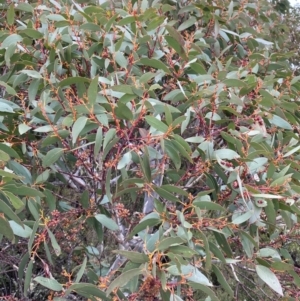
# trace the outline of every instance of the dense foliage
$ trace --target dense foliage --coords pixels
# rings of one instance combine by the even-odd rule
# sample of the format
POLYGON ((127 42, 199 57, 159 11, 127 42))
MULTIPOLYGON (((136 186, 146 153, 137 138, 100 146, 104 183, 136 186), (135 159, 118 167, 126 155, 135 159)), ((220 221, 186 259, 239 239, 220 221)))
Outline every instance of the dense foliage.
POLYGON ((296 300, 300 285, 299 216, 300 171, 298 161, 300 156, 299 131, 300 114, 298 110, 300 84, 290 65, 295 53, 289 51, 286 40, 289 35, 287 27, 268 1, 166 1, 162 0, 102 1, 47 0, 2 2, 0 42, 1 77, 0 122, 0 228, 1 242, 0 265, 0 293, 10 300, 70 300, 79 296, 92 300, 281 300, 296 300))

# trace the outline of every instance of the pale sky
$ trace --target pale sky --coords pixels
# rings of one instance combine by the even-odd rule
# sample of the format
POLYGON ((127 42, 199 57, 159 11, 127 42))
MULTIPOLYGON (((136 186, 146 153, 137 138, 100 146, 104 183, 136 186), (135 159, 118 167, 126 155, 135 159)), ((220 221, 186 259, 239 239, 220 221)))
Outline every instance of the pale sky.
POLYGON ((300 5, 300 0, 291 0, 289 1, 292 6, 297 5, 295 4, 300 5))

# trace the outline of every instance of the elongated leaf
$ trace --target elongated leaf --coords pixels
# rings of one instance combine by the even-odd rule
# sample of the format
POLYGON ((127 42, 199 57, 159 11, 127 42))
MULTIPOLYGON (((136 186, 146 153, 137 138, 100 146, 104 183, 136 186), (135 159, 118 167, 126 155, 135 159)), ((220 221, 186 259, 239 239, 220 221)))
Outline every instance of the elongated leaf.
POLYGON ((114 289, 115 289, 123 286, 129 282, 132 278, 141 274, 142 274, 142 269, 140 268, 136 268, 138 269, 132 269, 128 271, 124 272, 113 281, 109 286, 106 292, 107 297, 114 289))
POLYGON ((28 294, 28 290, 30 286, 32 274, 33 264, 33 259, 31 259, 28 264, 25 275, 24 286, 24 295, 27 296, 28 294))
POLYGON ((7 238, 11 241, 15 240, 14 239, 14 235, 13 231, 10 226, 9 222, 5 219, 3 215, 0 215, 0 234, 4 235, 7 238))
POLYGON ((61 249, 57 242, 57 241, 54 235, 49 229, 48 227, 47 230, 47 231, 51 241, 51 243, 56 255, 59 256, 61 253, 61 249))
POLYGON ((0 212, 3 212, 6 216, 14 221, 18 224, 22 226, 23 228, 23 224, 19 217, 15 214, 7 204, 0 198, 0 212))
POLYGON ((190 286, 195 290, 199 289, 200 290, 204 292, 206 294, 211 298, 211 301, 220 301, 212 290, 208 287, 202 284, 198 283, 190 283, 190 286))
POLYGON ((153 219, 148 219, 141 222, 136 226, 134 228, 130 234, 129 233, 129 238, 131 238, 136 234, 142 231, 148 227, 151 227, 157 225, 162 222, 158 219, 155 219, 151 218, 153 219))
POLYGON ((117 251, 115 251, 113 252, 121 255, 125 257, 131 261, 131 262, 136 263, 145 263, 149 261, 149 257, 145 254, 133 251, 119 250, 117 251))
POLYGON ((274 273, 268 268, 264 266, 260 265, 256 265, 256 271, 259 277, 272 289, 280 295, 283 296, 283 293, 281 285, 278 279, 274 273))
POLYGON ((218 281, 227 293, 233 298, 234 294, 233 290, 232 289, 229 285, 224 276, 217 266, 213 264, 212 267, 213 270, 217 277, 218 281))
POLYGON ((12 193, 7 191, 5 191, 5 194, 9 199, 13 207, 18 210, 24 207, 25 205, 25 203, 19 198, 12 193))
POLYGON ((88 78, 84 77, 69 77, 65 79, 60 82, 59 85, 60 87, 67 86, 74 84, 90 83, 89 82, 91 81, 88 78))
POLYGON ((96 297, 100 298, 100 299, 109 301, 112 299, 107 298, 105 293, 102 291, 96 286, 92 284, 88 283, 74 283, 76 284, 72 284, 68 289, 65 294, 67 295, 71 292, 73 291, 80 295, 89 299, 89 298, 96 297))
POLYGON ((160 241, 157 247, 158 250, 163 250, 167 249, 172 246, 175 246, 183 244, 185 241, 179 237, 169 237, 160 241))
POLYGON ((115 221, 112 219, 103 214, 98 214, 94 216, 101 224, 109 229, 114 231, 119 229, 119 228, 115 221))
POLYGON ((82 263, 80 268, 76 276, 75 283, 78 283, 81 279, 84 273, 87 263, 87 257, 85 257, 83 263, 82 263))
POLYGON ((63 288, 63 286, 55 279, 46 278, 41 276, 37 276, 39 277, 35 277, 33 280, 37 282, 43 286, 48 288, 54 291, 61 291, 63 288))
POLYGON ((102 144, 103 136, 102 127, 99 127, 97 131, 96 137, 95 140, 94 154, 95 158, 98 158, 99 154, 102 144))
MULTIPOLYGON (((188 60, 187 54, 185 52, 185 42, 182 36, 174 27, 167 25, 166 24, 166 28, 171 36, 176 42, 178 46, 178 48, 176 47, 177 49, 174 48, 184 60, 188 60)), ((173 46, 172 42, 170 46, 173 47, 172 44, 173 46)))
POLYGON ((55 163, 63 154, 64 153, 64 149, 60 148, 55 148, 51 150, 50 150, 43 159, 43 167, 48 167, 55 163))
POLYGON ((228 243, 226 238, 225 235, 219 232, 215 231, 213 231, 214 235, 216 239, 216 240, 221 248, 226 254, 227 256, 231 258, 233 255, 232 251, 229 244, 228 243))
POLYGON ((44 197, 44 194, 41 192, 35 189, 24 185, 16 184, 9 184, 12 182, 8 182, 10 183, 3 185, 3 189, 6 193, 8 191, 16 194, 22 196, 30 196, 35 197, 39 196, 40 197, 44 197))
POLYGON ((157 130, 161 132, 166 133, 168 130, 168 126, 161 121, 156 118, 152 116, 146 116, 145 118, 148 124, 157 130))
POLYGON ((199 208, 203 210, 219 210, 223 211, 225 210, 222 206, 218 204, 213 202, 205 201, 195 200, 193 203, 193 205, 198 207, 199 208))
POLYGON ((82 116, 83 117, 79 117, 75 122, 72 129, 72 134, 73 138, 72 141, 74 145, 76 142, 78 137, 84 128, 88 119, 86 117, 82 116))
POLYGON ((9 221, 10 226, 13 231, 14 234, 21 237, 25 238, 29 238, 30 237, 32 233, 32 229, 26 225, 23 226, 23 227, 18 224, 14 221, 9 221))
POLYGON ((90 104, 94 105, 96 101, 98 93, 98 76, 96 76, 92 81, 88 89, 88 100, 90 104))
POLYGON ((116 132, 116 130, 114 129, 110 129, 109 131, 105 133, 104 137, 103 146, 103 150, 105 150, 109 142, 114 138, 115 138, 116 132))
POLYGON ((212 284, 206 276, 202 273, 195 267, 191 265, 183 265, 179 268, 181 268, 181 272, 176 265, 173 265, 168 268, 167 267, 168 272, 172 274, 173 275, 180 275, 187 279, 188 280, 193 282, 202 284, 208 286, 212 286, 212 284))
POLYGON ((143 65, 152 67, 154 68, 163 70, 165 73, 170 74, 170 70, 168 68, 164 63, 159 60, 155 59, 142 58, 141 60, 140 58, 140 63, 143 65))

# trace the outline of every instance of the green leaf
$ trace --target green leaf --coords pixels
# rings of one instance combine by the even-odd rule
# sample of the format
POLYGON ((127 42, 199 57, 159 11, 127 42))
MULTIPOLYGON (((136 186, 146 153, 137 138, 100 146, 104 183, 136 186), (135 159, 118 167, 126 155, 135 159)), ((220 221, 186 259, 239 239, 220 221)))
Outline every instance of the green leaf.
POLYGON ((9 169, 10 169, 16 174, 21 177, 21 181, 25 184, 32 184, 32 176, 30 172, 26 167, 14 160, 12 160, 7 163, 9 169))
POLYGON ((96 76, 91 82, 90 86, 89 86, 87 94, 88 94, 88 100, 90 104, 94 105, 96 101, 98 93, 98 76, 96 76))
POLYGON ((168 155, 174 164, 177 171, 178 170, 179 170, 181 166, 181 159, 177 151, 173 146, 173 145, 169 143, 167 144, 166 145, 166 151, 168 155))
POLYGON ((86 190, 82 193, 80 200, 80 202, 83 207, 83 208, 88 209, 90 204, 89 192, 90 191, 86 190))
POLYGON ((182 31, 192 26, 197 22, 196 18, 192 16, 193 17, 191 17, 187 20, 182 23, 178 28, 178 31, 182 31))
POLYGON ((20 237, 24 238, 28 238, 30 237, 32 233, 32 229, 26 225, 24 225, 24 228, 18 224, 14 221, 9 221, 10 226, 14 234, 20 237))
POLYGON ((73 125, 72 132, 72 143, 75 144, 77 140, 78 137, 84 128, 88 120, 87 117, 83 116, 82 116, 78 118, 73 125))
POLYGON ((8 239, 11 241, 14 241, 14 235, 13 231, 10 226, 9 222, 5 219, 3 215, 0 215, 0 234, 2 234, 8 239))
POLYGON ((44 35, 40 32, 34 29, 30 28, 26 28, 26 29, 20 31, 20 33, 24 33, 25 34, 31 38, 36 39, 41 39, 43 36, 44 35))
POLYGON ((180 202, 180 200, 168 191, 164 189, 161 187, 154 187, 155 192, 161 197, 167 200, 169 200, 175 202, 180 202))
POLYGON ((160 26, 161 26, 164 21, 165 17, 163 16, 155 16, 157 17, 153 18, 147 27, 147 31, 151 31, 158 28, 160 26))
POLYGON ((190 281, 208 286, 213 286, 209 279, 195 267, 189 264, 190 265, 182 265, 180 266, 181 272, 176 265, 173 265, 169 267, 166 269, 170 274, 174 275, 179 276, 179 275, 185 278, 190 281))
POLYGON ((94 216, 97 220, 98 221, 104 226, 113 231, 118 230, 119 228, 115 221, 112 219, 103 214, 98 214, 94 216))
POLYGON ((217 158, 229 160, 236 159, 240 158, 240 155, 234 151, 230 149, 218 149, 220 150, 215 150, 213 153, 213 158, 217 158))
POLYGON ((227 282, 226 279, 221 272, 218 267, 214 264, 212 264, 212 267, 213 271, 217 277, 218 282, 220 283, 223 288, 232 298, 234 297, 234 293, 233 291, 227 282))
POLYGON ((33 280, 37 282, 43 286, 50 289, 50 290, 57 291, 61 291, 63 288, 63 286, 55 279, 46 278, 41 276, 37 276, 39 277, 35 277, 33 280))
POLYGON ((165 73, 170 74, 171 74, 170 70, 168 68, 164 63, 159 60, 155 59, 143 58, 139 61, 141 65, 149 66, 158 69, 163 70, 165 73))
POLYGON ((52 246, 57 257, 58 256, 61 254, 61 249, 57 242, 57 241, 54 235, 50 230, 51 229, 47 228, 48 235, 49 235, 52 246))
POLYGON ((31 259, 28 264, 25 275, 24 286, 24 296, 27 297, 28 295, 28 290, 30 286, 32 274, 33 264, 33 259, 31 259))
POLYGON ((229 258, 232 258, 233 256, 232 250, 231 249, 224 234, 213 230, 213 233, 216 239, 216 240, 221 248, 226 254, 229 258))
POLYGON ((125 153, 119 162, 118 161, 117 169, 120 170, 126 166, 131 162, 132 156, 130 151, 126 153, 125 153))
POLYGON ((137 234, 142 231, 146 229, 147 227, 151 227, 157 225, 161 223, 162 222, 158 219, 150 218, 152 219, 148 219, 141 222, 138 225, 137 224, 129 235, 129 238, 131 238, 136 234, 137 234))
POLYGON ((132 251, 120 250, 116 250, 118 251, 113 251, 113 252, 121 255, 125 257, 131 261, 131 262, 136 263, 141 263, 139 264, 145 263, 149 261, 149 257, 145 254, 137 252, 132 251))
POLYGON ((175 38, 171 36, 165 36, 165 39, 170 47, 174 49, 180 56, 183 60, 187 61, 188 59, 187 55, 184 48, 181 44, 179 44, 175 38))
POLYGON ((101 27, 99 25, 92 23, 85 23, 81 25, 80 28, 82 30, 88 30, 93 32, 97 32, 101 31, 101 27))
POLYGON ((106 175, 106 179, 105 184, 106 195, 109 201, 112 202, 112 197, 110 187, 111 187, 110 183, 111 179, 111 168, 108 168, 106 175))
POLYGON ((18 278, 23 280, 23 278, 26 268, 25 269, 27 262, 28 264, 29 258, 29 252, 26 252, 22 257, 18 266, 18 278))
POLYGON ((36 179, 35 184, 39 184, 43 183, 47 181, 50 175, 50 170, 46 169, 48 170, 43 171, 42 174, 39 175, 36 179))
POLYGON ((70 286, 66 292, 65 295, 67 295, 72 291, 73 291, 80 295, 89 299, 93 297, 97 297, 103 300, 111 301, 107 298, 105 293, 102 291, 96 286, 92 284, 88 283, 75 283, 70 286))
POLYGON ((220 205, 216 203, 208 201, 195 200, 193 203, 193 205, 203 210, 217 210, 224 211, 225 209, 220 205))
POLYGON ((298 146, 289 151, 283 155, 283 158, 287 157, 298 151, 300 149, 300 145, 298 145, 298 146))
POLYGON ((167 249, 172 246, 177 246, 183 244, 185 242, 182 238, 178 237, 169 237, 160 241, 157 247, 157 250, 163 250, 167 249))
POLYGON ((23 70, 19 72, 27 75, 30 77, 38 79, 42 79, 42 75, 38 72, 34 70, 23 70))
POLYGON ((105 134, 103 144, 103 150, 105 150, 109 142, 114 138, 115 138, 116 134, 116 130, 113 128, 109 129, 105 134))
POLYGON ((240 80, 236 79, 226 79, 222 82, 228 87, 237 87, 242 88, 247 86, 246 83, 240 80))
POLYGON ((7 191, 5 191, 5 194, 7 198, 9 198, 10 201, 13 207, 17 210, 19 210, 25 206, 24 202, 19 198, 12 193, 7 191))
POLYGON ((274 273, 268 268, 264 266, 260 265, 256 265, 256 271, 259 277, 272 289, 280 295, 283 296, 283 293, 281 285, 278 279, 274 273))
POLYGON ((102 127, 99 127, 97 131, 96 137, 95 140, 94 155, 96 159, 98 159, 100 150, 101 150, 102 143, 103 137, 102 127))
POLYGON ((0 150, 1 150, 6 153, 11 157, 18 158, 18 159, 20 158, 18 154, 14 149, 3 143, 0 143, 0 150))
POLYGON ((152 116, 146 116, 145 119, 149 125, 156 129, 157 130, 161 132, 166 133, 168 130, 168 126, 164 123, 156 118, 152 116))
POLYGON ((242 245, 247 256, 247 257, 251 259, 253 256, 254 252, 253 248, 254 250, 253 238, 247 233, 245 232, 239 232, 242 245), (249 239, 250 237, 252 238, 250 239, 249 239))
POLYGON ((268 41, 267 41, 261 38, 256 38, 255 40, 260 43, 264 45, 265 46, 271 46, 275 43, 268 41))
POLYGON ((31 248, 35 239, 35 237, 37 230, 39 226, 39 220, 36 220, 33 226, 32 230, 31 235, 28 242, 28 252, 31 253, 31 248))
POLYGON ((222 252, 218 246, 211 242, 209 242, 210 250, 215 256, 216 257, 223 263, 226 263, 226 260, 222 252))
POLYGON ((251 210, 248 211, 242 214, 238 214, 233 216, 232 221, 233 224, 241 224, 250 219, 254 214, 255 213, 251 210))
MULTIPOLYGON (((174 27, 167 25, 165 26, 167 30, 171 36, 177 43, 178 47, 177 47, 172 43, 177 49, 174 48, 178 53, 184 60, 188 60, 187 53, 186 55, 185 48, 185 42, 182 36, 174 27)), ((165 37, 165 38, 168 42, 167 37, 165 37)), ((173 47, 171 44, 170 46, 173 48, 173 47)))
POLYGON ((44 194, 41 192, 33 188, 18 184, 11 184, 11 182, 9 182, 9 183, 2 186, 3 190, 11 192, 18 195, 25 196, 30 196, 35 197, 39 196, 40 197, 44 197, 44 194))
POLYGON ((32 129, 31 128, 31 127, 25 124, 19 124, 18 128, 20 135, 22 135, 32 129))
POLYGON ((33 7, 30 4, 26 3, 18 3, 17 8, 16 6, 16 10, 19 10, 31 13, 35 12, 34 11, 33 7))
POLYGON ((3 162, 4 160, 6 162, 10 160, 10 159, 9 155, 4 152, 0 150, 1 161, 3 162))
POLYGON ((126 17, 120 20, 118 24, 120 26, 126 25, 131 23, 135 22, 135 17, 133 16, 130 16, 126 17))
POLYGON ((275 199, 281 199, 284 197, 282 196, 267 194, 252 194, 253 197, 260 198, 275 199))
POLYGON ((200 290, 206 294, 210 297, 211 301, 220 301, 212 290, 206 286, 202 284, 198 283, 189 283, 190 286, 195 290, 199 289, 200 290))
MULTIPOLYGON (((4 39, 4 40, 1 45, 2 50, 4 48, 10 47, 9 46, 12 44, 17 44, 18 42, 22 42, 23 40, 23 39, 20 35, 16 34, 12 34, 10 35, 4 39)), ((2 85, 2 82, 0 82, 0 85, 2 85)))
POLYGON ((10 26, 14 24, 15 11, 14 10, 14 5, 15 4, 11 3, 8 8, 7 11, 6 17, 7 19, 7 24, 10 26))
POLYGON ((142 158, 140 156, 139 159, 141 168, 143 173, 145 177, 148 182, 151 182, 151 173, 150 162, 149 153, 147 148, 144 148, 144 154, 142 158))
POLYGON ((177 245, 175 246, 170 246, 168 249, 169 252, 174 254, 178 254, 185 258, 191 258, 198 253, 196 252, 190 248, 186 246, 182 245, 177 245))
POLYGON ((118 118, 128 120, 132 120, 134 118, 131 110, 124 104, 120 102, 119 102, 117 106, 116 108, 115 106, 115 113, 118 118))
POLYGON ((205 250, 205 269, 206 271, 210 271, 212 266, 211 255, 211 253, 209 243, 207 238, 203 232, 201 231, 199 231, 199 235, 201 238, 203 242, 205 250))
POLYGON ((123 286, 129 282, 132 278, 139 275, 143 272, 141 268, 135 268, 137 269, 132 269, 125 272, 124 272, 113 281, 112 282, 109 286, 106 292, 107 297, 114 289, 119 288, 123 286))
POLYGON ((90 80, 86 77, 69 77, 61 81, 58 85, 60 87, 69 86, 73 84, 77 84, 90 83, 90 80))
POLYGON ((171 193, 174 193, 187 197, 189 196, 189 193, 181 188, 173 185, 162 185, 161 188, 171 193))
POLYGON ((84 273, 87 263, 87 257, 85 257, 83 263, 82 263, 80 268, 76 276, 75 283, 79 283, 79 282, 81 279, 84 273))
POLYGON ((289 130, 293 130, 293 128, 287 121, 280 117, 276 115, 273 115, 272 118, 269 118, 270 123, 271 123, 281 128, 289 130))
POLYGON ((17 223, 23 227, 25 226, 23 224, 19 217, 15 214, 7 204, 0 198, 0 212, 2 212, 9 218, 17 223))
POLYGON ((55 148, 51 150, 50 150, 42 160, 42 163, 43 167, 48 167, 55 163, 63 154, 64 153, 64 149, 60 148, 55 148))

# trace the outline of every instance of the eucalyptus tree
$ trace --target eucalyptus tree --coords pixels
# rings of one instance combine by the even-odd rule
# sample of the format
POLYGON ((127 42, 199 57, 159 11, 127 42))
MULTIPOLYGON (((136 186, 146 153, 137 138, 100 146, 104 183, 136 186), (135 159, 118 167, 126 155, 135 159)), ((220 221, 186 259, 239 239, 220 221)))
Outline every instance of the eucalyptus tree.
POLYGON ((281 17, 267 1, 101 1, 61 1, 18 2, 2 4, 0 59, 1 63, 0 136, 0 217, 2 282, 6 295, 14 293, 22 299, 36 298, 42 287, 50 300, 66 300, 75 294, 94 300, 255 300, 288 298, 295 301, 300 283, 299 270, 294 264, 295 252, 291 255, 285 246, 298 237, 297 224, 299 216, 299 115, 298 108, 300 84, 288 62, 295 54, 287 49, 287 31, 281 17))

